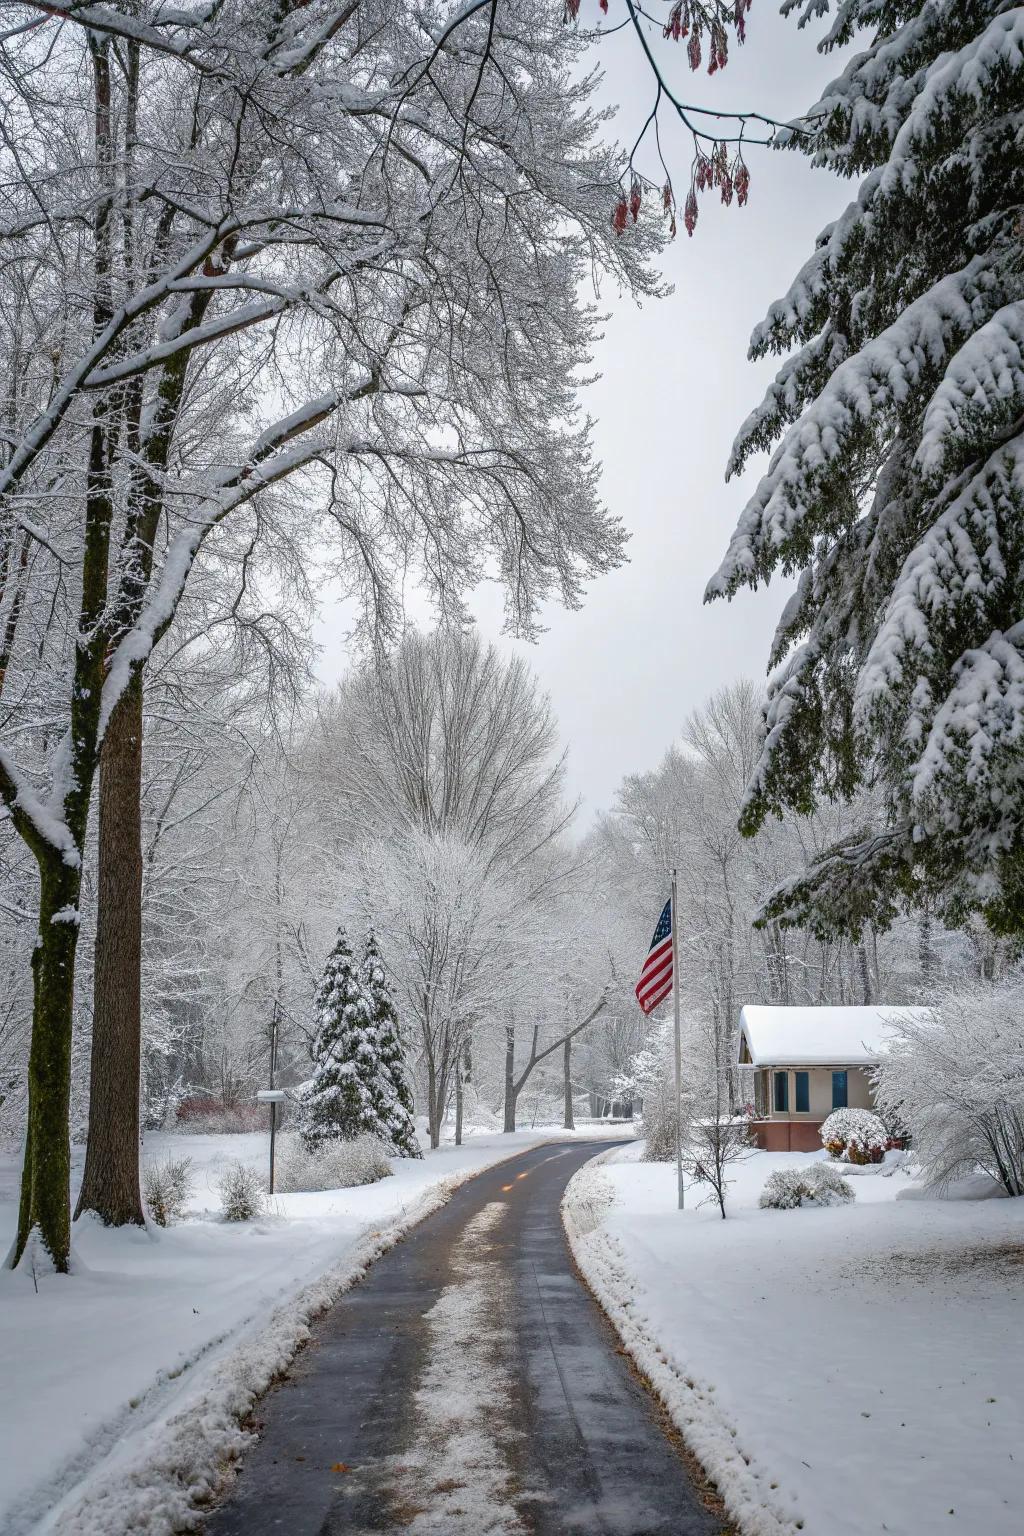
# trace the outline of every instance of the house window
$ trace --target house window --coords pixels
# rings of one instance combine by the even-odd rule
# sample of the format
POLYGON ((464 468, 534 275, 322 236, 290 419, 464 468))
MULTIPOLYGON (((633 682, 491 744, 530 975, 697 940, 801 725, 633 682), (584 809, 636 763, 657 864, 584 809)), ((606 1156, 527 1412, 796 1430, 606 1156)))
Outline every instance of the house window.
POLYGON ((788 1072, 778 1071, 773 1074, 774 1080, 774 1109, 776 1113, 788 1113, 788 1072))
POLYGON ((832 1072, 832 1109, 848 1107, 848 1074, 846 1070, 832 1072))
POLYGON ((805 1071, 796 1071, 795 1076, 795 1112, 800 1113, 809 1113, 809 1073, 805 1071))

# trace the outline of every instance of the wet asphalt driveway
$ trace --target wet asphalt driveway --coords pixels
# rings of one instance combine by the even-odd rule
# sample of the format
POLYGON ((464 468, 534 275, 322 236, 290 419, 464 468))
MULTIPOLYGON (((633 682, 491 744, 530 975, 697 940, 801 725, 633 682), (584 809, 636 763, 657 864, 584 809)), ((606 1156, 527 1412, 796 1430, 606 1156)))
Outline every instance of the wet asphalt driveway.
POLYGON ((388 1254, 314 1326, 313 1337, 286 1380, 260 1405, 261 1438, 244 1463, 230 1498, 203 1526, 208 1536, 336 1536, 342 1533, 400 1532, 415 1536, 717 1536, 723 1524, 698 1501, 681 1458, 659 1426, 658 1409, 617 1349, 613 1332, 573 1269, 558 1210, 566 1182, 583 1163, 608 1142, 538 1147, 475 1177, 388 1254))

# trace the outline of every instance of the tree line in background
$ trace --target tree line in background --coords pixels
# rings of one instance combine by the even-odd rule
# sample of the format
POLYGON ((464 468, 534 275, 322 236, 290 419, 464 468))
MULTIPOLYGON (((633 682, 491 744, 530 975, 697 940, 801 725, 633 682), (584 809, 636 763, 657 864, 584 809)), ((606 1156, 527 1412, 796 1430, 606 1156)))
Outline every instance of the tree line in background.
MULTIPOLYGON (((657 1028, 647 1029, 631 991, 671 866, 679 869, 680 982, 687 1025, 685 1076, 694 1116, 713 1099, 731 1116, 736 1018, 743 1003, 904 1002, 927 998, 949 977, 1001 974, 1013 959, 1013 948, 981 927, 950 932, 924 914, 856 943, 755 921, 777 881, 809 866, 842 825, 840 811, 786 819, 754 841, 741 836, 736 819, 760 736, 760 694, 745 680, 720 691, 693 714, 657 769, 624 780, 613 809, 577 838, 563 788, 563 754, 549 705, 524 661, 506 658, 472 633, 411 631, 385 663, 367 660, 333 694, 311 693, 284 730, 236 729, 247 744, 244 774, 235 737, 221 730, 189 737, 189 773, 176 768, 171 813, 165 788, 144 797, 147 865, 143 904, 143 1118, 147 1126, 251 1127, 264 1123, 254 1093, 266 1084, 273 1031, 280 1036, 279 1081, 334 1102, 332 1136, 365 1130, 356 1080, 346 1109, 337 1105, 341 1063, 358 1063, 363 1024, 377 1032, 379 1006, 362 1015, 362 999, 373 994, 371 957, 357 964, 338 928, 374 931, 393 994, 393 1033, 364 1056, 372 1095, 411 1086, 433 1145, 445 1124, 510 1129, 525 1114, 546 1119, 612 1101, 651 1103, 669 1084, 657 1028), (347 1027, 333 1003, 341 975, 358 1015, 347 1027)), ((27 1030, 4 1035, 5 1126, 13 1130, 22 1115, 27 1030)), ((76 1132, 87 1128, 89 991, 86 979, 77 1015, 76 1132)), ((32 926, 4 927, 4 965, 20 980, 23 1021, 32 926)), ((88 956, 94 911, 83 910, 83 948, 88 956)), ((396 1150, 413 1150, 407 1138, 383 1132, 396 1150)))

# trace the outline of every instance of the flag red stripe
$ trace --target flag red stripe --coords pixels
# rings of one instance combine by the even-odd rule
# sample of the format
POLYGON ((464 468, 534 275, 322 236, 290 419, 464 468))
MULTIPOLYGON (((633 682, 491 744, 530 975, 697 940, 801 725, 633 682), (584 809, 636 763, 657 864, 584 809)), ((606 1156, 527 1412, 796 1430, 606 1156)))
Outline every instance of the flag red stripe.
POLYGON ((667 939, 662 942, 657 948, 651 950, 645 960, 643 970, 646 971, 656 960, 660 960, 665 954, 671 952, 672 944, 671 934, 667 939))
POLYGON ((652 992, 660 992, 664 986, 672 986, 672 963, 670 959, 667 966, 657 974, 647 978, 641 982, 637 982, 637 1000, 643 1008, 643 1004, 652 992))
POLYGON ((648 994, 642 999, 638 998, 642 1010, 646 1015, 651 1012, 667 997, 671 994, 672 988, 671 978, 669 978, 660 991, 653 994, 648 994))
POLYGON ((655 977, 661 977, 667 965, 670 972, 672 968, 672 952, 670 948, 668 954, 664 955, 650 965, 645 965, 640 973, 640 979, 637 983, 637 992, 649 985, 655 977))

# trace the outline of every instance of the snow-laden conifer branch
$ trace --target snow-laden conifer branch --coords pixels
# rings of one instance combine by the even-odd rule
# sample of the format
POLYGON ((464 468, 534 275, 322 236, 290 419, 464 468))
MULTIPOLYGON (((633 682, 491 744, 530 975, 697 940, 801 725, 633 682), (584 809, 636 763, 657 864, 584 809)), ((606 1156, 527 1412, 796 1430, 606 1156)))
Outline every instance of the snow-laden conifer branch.
POLYGON ((1017 767, 1024 707, 1019 685, 1024 499, 1021 460, 1024 390, 1020 224, 1024 179, 1018 148, 1024 120, 1024 10, 993 0, 971 9, 926 2, 891 15, 866 0, 849 0, 825 44, 845 43, 861 25, 874 29, 873 40, 821 97, 815 153, 821 164, 865 176, 856 196, 752 338, 752 355, 797 347, 739 433, 730 461, 730 474, 755 450, 778 444, 707 593, 727 596, 781 568, 801 577, 775 635, 764 744, 743 812, 748 832, 788 806, 807 812, 823 794, 854 795, 865 783, 879 788, 894 831, 884 856, 848 857, 841 847, 769 910, 857 931, 871 913, 889 922, 899 904, 928 899, 953 920, 979 909, 996 929, 1020 930, 1024 891, 1017 870, 1024 789, 1017 767))

